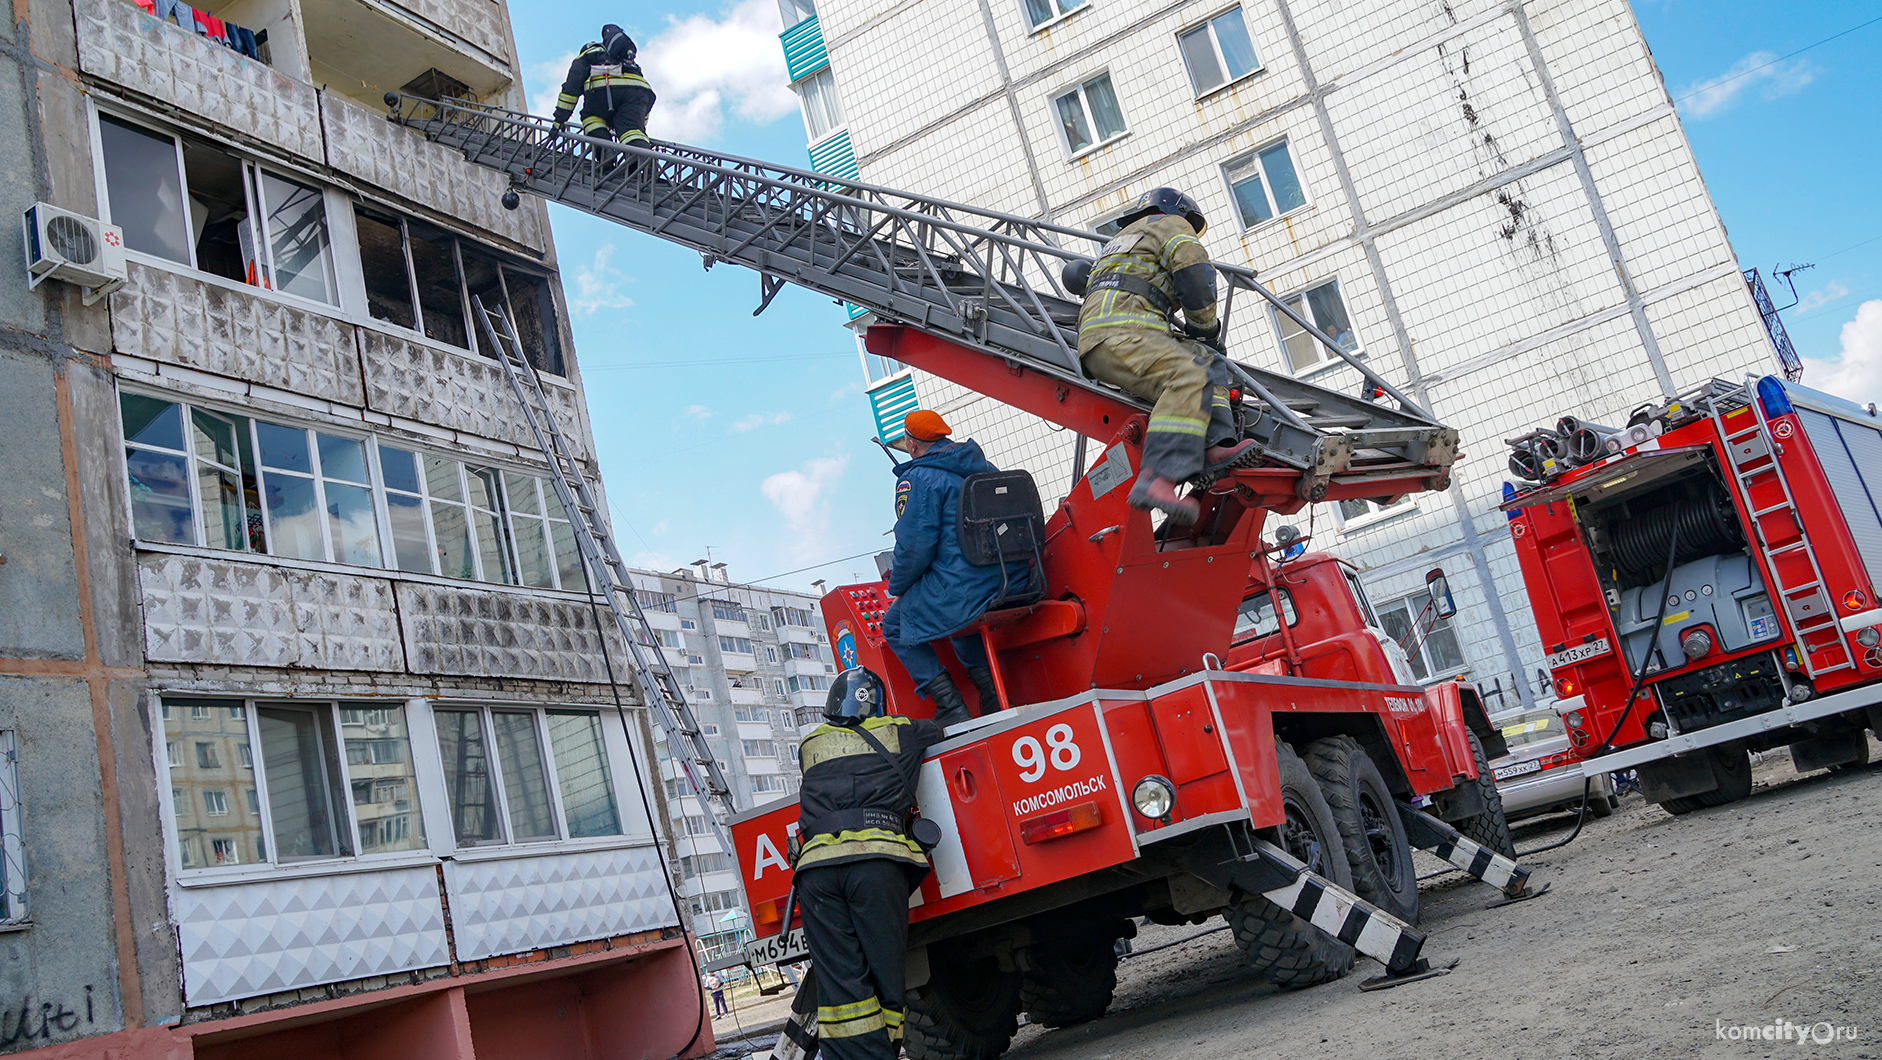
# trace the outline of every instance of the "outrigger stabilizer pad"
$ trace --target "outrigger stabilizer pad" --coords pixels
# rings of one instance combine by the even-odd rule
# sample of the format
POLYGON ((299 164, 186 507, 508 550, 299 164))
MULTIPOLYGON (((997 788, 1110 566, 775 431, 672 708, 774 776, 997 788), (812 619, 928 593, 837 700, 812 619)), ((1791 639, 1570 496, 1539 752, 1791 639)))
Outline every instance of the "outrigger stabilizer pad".
POLYGON ((1532 891, 1529 887, 1531 872, 1509 858, 1496 853, 1464 836, 1449 824, 1404 803, 1397 803, 1410 845, 1430 852, 1466 873, 1502 890, 1506 903, 1539 896, 1549 888, 1546 884, 1532 891))
POLYGON ((1540 897, 1549 892, 1551 883, 1545 882, 1538 887, 1527 888, 1520 894, 1514 897, 1508 897, 1492 903, 1484 908, 1492 909, 1529 900, 1540 897))
POLYGON ((1425 958, 1419 958, 1412 965, 1402 972, 1393 972, 1388 970, 1385 974, 1362 981, 1359 988, 1363 991, 1374 991, 1388 989, 1409 983, 1449 974, 1459 963, 1458 958, 1440 966, 1432 966, 1425 958))

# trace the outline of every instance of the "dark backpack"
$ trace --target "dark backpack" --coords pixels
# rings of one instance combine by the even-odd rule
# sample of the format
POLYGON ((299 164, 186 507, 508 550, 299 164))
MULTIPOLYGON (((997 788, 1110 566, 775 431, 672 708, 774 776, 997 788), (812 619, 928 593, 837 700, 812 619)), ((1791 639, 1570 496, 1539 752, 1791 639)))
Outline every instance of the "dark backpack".
POLYGON ((963 479, 957 510, 957 534, 964 558, 975 566, 1001 566, 1003 589, 991 608, 1022 606, 1036 602, 1044 593, 1041 559, 1045 522, 1040 498, 1031 474, 1021 470, 976 473, 963 479), (1010 584, 1006 566, 1017 561, 1026 562, 1028 577, 1025 585, 1010 584))

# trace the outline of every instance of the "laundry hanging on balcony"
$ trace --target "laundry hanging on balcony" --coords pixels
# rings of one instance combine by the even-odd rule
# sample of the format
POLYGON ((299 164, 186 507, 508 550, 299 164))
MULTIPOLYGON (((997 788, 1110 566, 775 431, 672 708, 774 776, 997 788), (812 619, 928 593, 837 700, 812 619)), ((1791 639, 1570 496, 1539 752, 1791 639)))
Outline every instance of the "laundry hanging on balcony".
POLYGON ((182 0, 132 0, 143 10, 162 21, 168 21, 222 44, 250 58, 260 60, 260 43, 265 37, 265 31, 260 35, 253 31, 193 8, 182 0))

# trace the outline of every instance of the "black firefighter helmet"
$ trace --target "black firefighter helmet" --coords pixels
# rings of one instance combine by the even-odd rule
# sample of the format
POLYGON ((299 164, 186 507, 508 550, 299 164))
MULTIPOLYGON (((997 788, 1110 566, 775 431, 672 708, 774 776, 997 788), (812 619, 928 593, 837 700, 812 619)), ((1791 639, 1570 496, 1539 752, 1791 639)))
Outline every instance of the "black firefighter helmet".
POLYGON ((609 23, 603 26, 601 33, 601 42, 612 57, 620 61, 631 62, 635 61, 637 54, 636 44, 619 25, 609 23))
POLYGON ((1148 191, 1138 198, 1129 211, 1117 218, 1120 226, 1128 225, 1152 213, 1180 216, 1184 218, 1200 236, 1206 226, 1206 220, 1197 202, 1190 196, 1173 188, 1160 187, 1148 191))
POLYGON ((826 719, 832 724, 855 725, 868 718, 881 715, 886 705, 886 692, 884 684, 879 676, 865 667, 854 667, 839 674, 832 682, 827 694, 824 710, 826 719))

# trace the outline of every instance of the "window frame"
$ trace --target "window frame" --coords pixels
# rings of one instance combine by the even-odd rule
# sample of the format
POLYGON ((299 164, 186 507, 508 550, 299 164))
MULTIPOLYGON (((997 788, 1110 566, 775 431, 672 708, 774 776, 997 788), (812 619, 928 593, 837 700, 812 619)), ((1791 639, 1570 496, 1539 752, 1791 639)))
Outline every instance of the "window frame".
POLYGON ((181 451, 131 439, 125 434, 121 406, 118 418, 118 466, 126 484, 130 482, 129 449, 183 458, 191 510, 191 541, 175 542, 138 537, 134 502, 127 485, 124 509, 135 548, 186 547, 293 563, 319 563, 396 577, 424 576, 462 583, 467 580, 441 572, 430 482, 423 465, 427 457, 452 462, 463 501, 438 500, 464 508, 471 525, 470 549, 474 583, 506 586, 533 592, 586 592, 588 587, 563 585, 561 551, 553 531, 557 525, 569 525, 573 544, 572 522, 551 513, 560 504, 546 469, 521 468, 492 461, 474 461, 343 425, 313 424, 271 415, 266 425, 303 433, 309 448, 308 472, 266 467, 261 460, 259 427, 264 421, 249 411, 201 401, 194 396, 119 383, 118 393, 166 403, 178 408, 185 448, 181 451), (259 513, 268 550, 260 553, 247 545, 236 550, 208 543, 207 510, 202 499, 199 466, 221 467, 197 453, 192 432, 194 411, 243 421, 248 449, 243 455, 252 461, 259 503, 256 513, 244 509, 245 518, 259 513), (338 558, 327 502, 328 476, 321 462, 318 439, 322 435, 362 442, 367 483, 333 477, 334 483, 365 487, 371 496, 379 564, 367 565, 338 558), (282 553, 266 498, 268 474, 312 480, 322 551, 321 558, 306 558, 282 553), (516 546, 519 529, 509 494, 512 477, 534 482, 539 513, 519 513, 544 533, 552 584, 546 587, 522 584, 516 546), (475 516, 484 510, 470 502, 469 479, 473 469, 495 472, 499 547, 514 579, 489 578, 475 536, 475 516), (430 569, 412 572, 400 567, 392 531, 389 492, 419 499, 430 569), (415 454, 419 493, 388 487, 381 463, 381 441, 385 447, 415 454))
POLYGON ((1068 8, 1059 0, 1044 0, 1055 9, 1055 14, 1043 20, 1034 21, 1026 0, 1018 0, 1021 16, 1029 26, 1028 35, 1036 34, 1057 25, 1089 7, 1091 0, 1079 0, 1072 6, 1068 8))
POLYGON ((1051 122, 1070 161, 1075 161, 1131 135, 1131 126, 1121 100, 1112 71, 1108 68, 1079 79, 1070 86, 1051 93, 1048 98, 1051 122), (1089 103, 1087 87, 1101 79, 1109 82, 1113 96, 1116 101, 1122 128, 1108 137, 1098 138, 1098 127, 1089 103), (1059 115, 1058 103, 1069 96, 1076 96, 1084 118, 1094 138, 1092 142, 1081 148, 1074 148, 1059 115))
POLYGON ((0 925, 23 926, 31 923, 30 877, 26 858, 23 825, 24 808, 18 768, 19 739, 16 728, 0 728, 0 892, 0 925))
MULTIPOLYGON (((196 278, 270 296, 329 315, 340 315, 353 310, 346 295, 349 286, 340 248, 351 241, 340 236, 336 206, 354 204, 316 176, 265 162, 221 141, 199 136, 195 140, 230 157, 238 164, 247 211, 244 223, 256 248, 257 262, 266 268, 266 284, 251 284, 202 269, 195 239, 187 240, 188 262, 183 262, 127 246, 123 248, 128 260, 168 271, 182 271, 196 278), (311 189, 320 196, 327 242, 326 277, 334 300, 328 303, 280 289, 272 239, 263 215, 266 205, 258 177, 261 172, 311 189)), ((88 134, 100 220, 111 224, 110 187, 103 145, 102 122, 107 118, 171 142, 178 177, 184 198, 185 226, 189 228, 189 185, 183 134, 166 122, 126 108, 103 106, 94 98, 88 100, 88 134)))
MULTIPOLYGON (((1268 310, 1273 326, 1281 370, 1296 378, 1307 379, 1335 367, 1344 366, 1345 362, 1331 354, 1318 340, 1308 336, 1320 358, 1316 363, 1295 370, 1287 350, 1287 327, 1294 323, 1277 308, 1269 306, 1268 310)), ((1352 321, 1352 315, 1337 275, 1296 288, 1281 297, 1281 301, 1291 304, 1298 300, 1300 304, 1294 307, 1322 330, 1326 330, 1325 325, 1317 318, 1308 295, 1325 287, 1333 286, 1354 338, 1354 348, 1347 353, 1357 359, 1366 359, 1366 348, 1352 321)))
POLYGON ((808 146, 815 146, 847 130, 848 117, 832 67, 827 64, 793 82, 791 86, 798 100, 806 131, 808 146), (819 131, 812 119, 813 109, 821 116, 834 119, 819 131), (812 100, 813 95, 819 102, 819 108, 813 108, 812 100), (813 82, 818 83, 815 89, 810 88, 813 82))
MULTIPOLYGON (((1292 136, 1284 135, 1262 143, 1250 150, 1239 153, 1221 164, 1220 170, 1233 214, 1244 234, 1272 224, 1285 217, 1312 209, 1314 202, 1301 175, 1292 136), (1302 196, 1301 204, 1282 211, 1274 194, 1274 183, 1261 157, 1277 146, 1286 146, 1295 183, 1302 196), (1243 220, 1238 202, 1236 171, 1250 165, 1256 167, 1262 183, 1262 190, 1271 211, 1271 216, 1251 223, 1243 220)), ((1316 284, 1297 293, 1301 294, 1322 284, 1316 284)))
POLYGON ((1255 48, 1252 31, 1248 31, 1248 13, 1244 5, 1238 3, 1221 9, 1198 21, 1188 24, 1175 32, 1174 37, 1180 58, 1191 83, 1195 100, 1201 100, 1235 84, 1264 72, 1266 67, 1259 50, 1255 48), (1248 34, 1248 46, 1255 59, 1254 67, 1240 75, 1228 76, 1229 66, 1215 26, 1215 21, 1232 11, 1239 11, 1242 16, 1243 28, 1248 34), (1224 78, 1221 82, 1207 88, 1197 88, 1195 72, 1190 66, 1182 45, 1183 39, 1199 30, 1206 33, 1224 78))
POLYGON ((1342 506, 1353 501, 1331 502, 1330 506, 1338 527, 1343 532, 1360 530, 1407 515, 1418 510, 1417 503, 1409 493, 1401 496, 1398 501, 1388 506, 1382 506, 1370 499, 1354 499, 1367 505, 1365 513, 1348 516, 1342 506))
POLYGON ((643 774, 632 755, 637 753, 608 708, 579 704, 474 703, 447 701, 428 704, 432 722, 428 753, 438 754, 437 787, 441 809, 440 820, 446 830, 440 842, 432 842, 434 851, 442 844, 448 858, 526 856, 546 848, 558 850, 628 846, 657 841, 657 827, 650 823, 651 835, 634 831, 641 819, 634 809, 642 804, 628 799, 643 774), (600 720, 601 748, 608 770, 609 791, 613 797, 618 833, 595 836, 572 836, 548 718, 552 713, 596 715, 600 720), (438 736, 437 714, 475 713, 480 718, 501 838, 465 843, 459 839, 438 736), (555 833, 550 836, 515 838, 508 794, 504 777, 503 752, 496 737, 494 714, 532 714, 555 833))
MULTIPOLYGON (((1422 686, 1440 683, 1462 676, 1467 678, 1471 671, 1470 662, 1451 619, 1438 617, 1434 614, 1430 630, 1410 646, 1400 642, 1415 676, 1422 686), (1431 635, 1441 629, 1450 633, 1460 661, 1460 668, 1439 670, 1429 655, 1431 635), (1425 672, 1423 676, 1417 676, 1417 669, 1421 665, 1425 672)), ((1414 611, 1410 602, 1421 597, 1428 603, 1430 598, 1429 592, 1422 587, 1395 598, 1375 610, 1381 621, 1380 628, 1388 638, 1396 640, 1385 626, 1383 620, 1386 615, 1397 610, 1405 611, 1409 630, 1415 634, 1418 629, 1418 616, 1423 612, 1424 604, 1414 611)))

